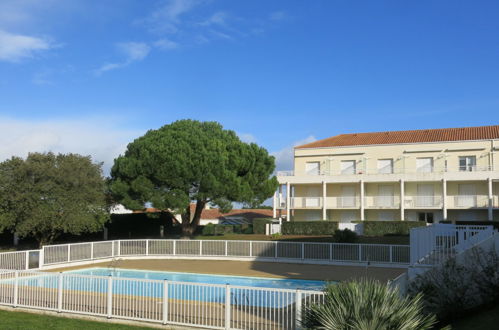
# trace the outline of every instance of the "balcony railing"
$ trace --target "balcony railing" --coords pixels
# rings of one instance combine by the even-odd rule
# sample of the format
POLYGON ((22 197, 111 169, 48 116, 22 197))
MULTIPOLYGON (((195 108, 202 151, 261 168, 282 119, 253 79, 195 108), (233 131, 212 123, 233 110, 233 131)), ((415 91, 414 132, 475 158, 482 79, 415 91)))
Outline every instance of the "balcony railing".
POLYGON ((460 195, 458 196, 448 196, 449 203, 448 208, 484 208, 488 207, 489 201, 488 196, 484 195, 460 195))
POLYGON ((328 208, 356 208, 360 207, 360 197, 356 196, 340 196, 338 197, 327 197, 326 202, 327 209, 328 208))
POLYGON ((308 208, 313 209, 322 208, 323 204, 323 198, 321 197, 292 197, 290 198, 291 202, 291 208, 308 208))
MULTIPOLYGON (((451 173, 481 172, 494 171, 494 167, 484 166, 466 166, 468 167, 445 168, 438 167, 418 168, 395 168, 388 170, 386 168, 374 169, 369 169, 357 168, 347 172, 339 170, 338 171, 328 170, 322 170, 315 174, 300 173, 297 175, 310 176, 331 176, 364 175, 379 175, 402 174, 430 175, 434 174, 451 173)), ((294 176, 295 172, 291 170, 289 171, 278 171, 276 176, 294 176)))
POLYGON ((400 206, 400 200, 399 196, 368 196, 366 197, 365 198, 365 207, 368 208, 381 208, 379 209, 388 208, 386 209, 393 208, 399 208, 400 206))
POLYGON ((415 208, 436 207, 441 208, 442 206, 442 197, 440 196, 405 196, 404 201, 404 206, 407 208, 415 208))

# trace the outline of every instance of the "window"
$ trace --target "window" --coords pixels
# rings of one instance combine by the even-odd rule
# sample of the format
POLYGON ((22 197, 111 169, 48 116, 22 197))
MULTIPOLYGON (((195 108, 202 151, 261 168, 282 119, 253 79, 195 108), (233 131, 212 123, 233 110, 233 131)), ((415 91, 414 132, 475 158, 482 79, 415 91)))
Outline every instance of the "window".
POLYGON ((377 165, 378 167, 378 173, 389 174, 393 173, 393 159, 378 159, 377 165))
POLYGON ((305 168, 307 176, 308 175, 319 175, 320 171, 320 163, 318 162, 307 162, 306 164, 306 168, 305 168))
POLYGON ((422 158, 417 158, 416 161, 416 171, 419 173, 429 173, 433 172, 433 158, 431 157, 424 157, 422 158))
POLYGON ((463 157, 459 157, 459 170, 462 171, 472 171, 476 170, 476 156, 461 156, 463 157))
POLYGON ((346 161, 341 161, 341 174, 355 174, 356 172, 356 161, 354 160, 344 160, 346 161))
POLYGON ((427 212, 419 212, 418 215, 418 219, 419 221, 423 221, 427 223, 434 223, 434 217, 433 213, 427 212))

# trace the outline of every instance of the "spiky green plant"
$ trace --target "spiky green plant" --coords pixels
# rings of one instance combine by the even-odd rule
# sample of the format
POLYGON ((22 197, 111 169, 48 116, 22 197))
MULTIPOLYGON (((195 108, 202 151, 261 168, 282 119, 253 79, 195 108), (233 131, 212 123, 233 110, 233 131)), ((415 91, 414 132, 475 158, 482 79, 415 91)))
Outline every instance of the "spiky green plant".
POLYGON ((361 280, 328 285, 325 289, 325 303, 312 305, 304 311, 302 326, 308 329, 347 330, 419 330, 430 329, 435 322, 435 317, 431 315, 423 315, 422 308, 421 295, 411 298, 402 298, 397 290, 373 280, 361 280))

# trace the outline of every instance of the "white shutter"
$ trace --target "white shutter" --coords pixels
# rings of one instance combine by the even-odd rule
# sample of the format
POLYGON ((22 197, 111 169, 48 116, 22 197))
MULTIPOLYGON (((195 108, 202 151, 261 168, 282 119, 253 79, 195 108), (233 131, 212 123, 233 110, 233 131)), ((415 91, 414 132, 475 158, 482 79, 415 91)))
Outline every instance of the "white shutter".
POLYGON ((305 168, 307 176, 308 175, 319 175, 319 162, 307 162, 306 164, 306 168, 305 168))
POLYGON ((378 169, 378 173, 382 173, 387 174, 393 173, 393 159, 379 159, 377 162, 378 169))
POLYGON ((356 172, 356 164, 355 160, 348 160, 344 161, 341 161, 341 173, 344 174, 355 174, 356 172))
POLYGON ((429 157, 426 157, 422 158, 417 158, 416 160, 416 164, 417 172, 424 173, 428 173, 433 172, 433 158, 429 157))

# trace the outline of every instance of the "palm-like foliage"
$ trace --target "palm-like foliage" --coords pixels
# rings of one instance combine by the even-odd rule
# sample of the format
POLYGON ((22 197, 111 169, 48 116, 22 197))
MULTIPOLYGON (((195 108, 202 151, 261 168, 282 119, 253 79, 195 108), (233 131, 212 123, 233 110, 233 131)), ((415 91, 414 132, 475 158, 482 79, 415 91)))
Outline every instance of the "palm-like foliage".
POLYGON ((435 322, 435 317, 422 314, 422 308, 421 295, 411 298, 402 298, 397 290, 372 280, 362 280, 328 285, 325 290, 325 299, 323 304, 313 304, 303 314, 303 327, 309 329, 346 330, 416 330, 430 329, 435 322))

